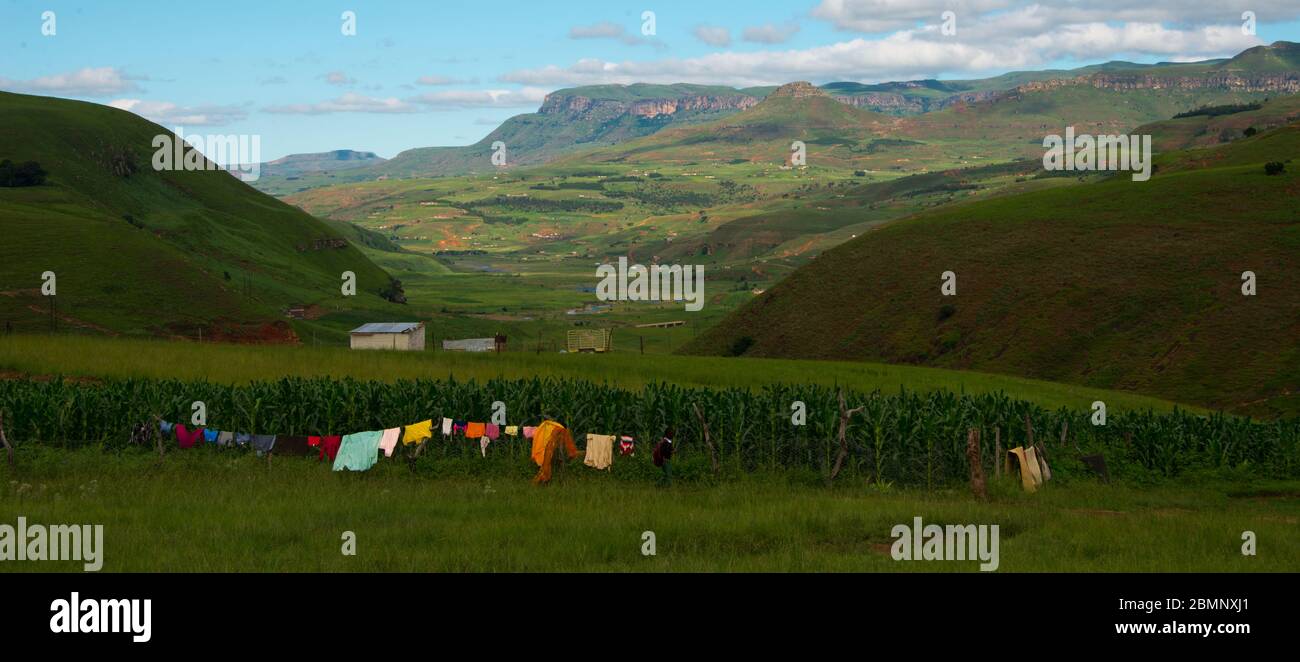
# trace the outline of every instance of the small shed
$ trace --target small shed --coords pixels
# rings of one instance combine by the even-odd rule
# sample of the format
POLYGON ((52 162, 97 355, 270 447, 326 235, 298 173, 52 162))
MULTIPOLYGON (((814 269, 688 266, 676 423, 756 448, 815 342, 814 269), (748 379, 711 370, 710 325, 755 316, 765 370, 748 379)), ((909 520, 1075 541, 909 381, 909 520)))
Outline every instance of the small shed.
POLYGON ((355 349, 369 349, 415 351, 423 351, 425 347, 425 325, 421 322, 414 323, 369 323, 350 331, 350 348, 355 349))

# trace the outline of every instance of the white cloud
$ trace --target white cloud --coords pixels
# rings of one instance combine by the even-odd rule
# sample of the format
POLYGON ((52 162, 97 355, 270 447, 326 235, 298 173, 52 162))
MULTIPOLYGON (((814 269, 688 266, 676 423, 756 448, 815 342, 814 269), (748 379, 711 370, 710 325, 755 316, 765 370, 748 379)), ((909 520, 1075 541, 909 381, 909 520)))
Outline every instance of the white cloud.
POLYGON ((335 99, 311 104, 293 104, 269 106, 262 109, 266 112, 276 114, 294 114, 313 115, 337 113, 378 113, 385 114, 418 112, 419 108, 408 102, 391 97, 387 98, 376 98, 349 92, 335 99))
POLYGON ((603 21, 590 25, 570 27, 568 38, 577 40, 588 39, 607 39, 616 40, 626 45, 632 46, 645 45, 651 45, 661 49, 664 45, 659 40, 642 37, 641 35, 630 33, 621 25, 607 21, 603 21))
MULTIPOLYGON (((720 52, 692 58, 621 62, 590 58, 567 65, 553 65, 512 71, 501 77, 501 81, 536 86, 563 86, 633 82, 725 84, 739 86, 779 84, 796 80, 828 81, 849 80, 866 82, 960 75, 973 76, 1045 66, 1065 60, 1151 59, 1185 61, 1229 56, 1262 43, 1256 36, 1242 34, 1237 11, 1218 12, 1210 24, 1089 20, 1098 14, 1093 5, 1049 0, 1025 6, 1018 0, 918 0, 914 3, 894 0, 824 0, 815 13, 822 17, 834 17, 844 30, 856 26, 876 30, 878 21, 907 22, 911 27, 880 36, 863 36, 812 48, 740 52, 720 52), (958 7, 957 36, 945 36, 938 30, 941 12, 948 6, 958 7), (923 17, 927 24, 917 25, 909 16, 923 17)), ((1150 16, 1172 13, 1170 0, 1097 0, 1119 15, 1150 16)), ((780 28, 764 26, 746 32, 757 40, 780 37, 780 28)))
POLYGON ((350 77, 338 70, 326 73, 323 77, 328 84, 342 86, 351 86, 356 84, 356 79, 350 77))
POLYGON ((450 90, 427 93, 404 99, 394 97, 376 98, 350 92, 335 99, 320 102, 267 106, 263 111, 276 114, 291 114, 314 115, 336 113, 369 113, 390 114, 476 108, 537 108, 545 98, 547 90, 531 87, 512 90, 450 90))
POLYGON ((473 108, 484 108, 537 107, 545 98, 547 91, 540 88, 526 87, 518 90, 450 90, 423 94, 409 99, 410 102, 422 105, 435 110, 473 108))
POLYGON ((780 26, 772 24, 745 28, 742 34, 742 39, 748 42, 770 44, 777 44, 787 42, 800 28, 796 23, 789 23, 780 26))
POLYGON ((100 67, 98 68, 84 68, 73 72, 58 74, 22 81, 0 77, 0 89, 17 92, 66 96, 79 96, 98 97, 115 95, 139 90, 134 81, 145 79, 126 75, 114 67, 100 67))
POLYGON ((694 28, 693 32, 694 36, 702 42, 711 46, 718 47, 725 47, 731 45, 731 38, 729 30, 723 27, 710 26, 706 25, 699 25, 694 28))
POLYGON ((458 79, 440 75, 428 75, 419 77, 416 81, 416 84, 428 86, 441 86, 448 85, 471 84, 477 82, 476 80, 470 80, 458 79))
MULTIPOLYGON (((1065 25, 1085 23, 1163 23, 1188 27, 1199 27, 1215 24, 1240 26, 1242 11, 1254 11, 1261 22, 1284 22, 1300 18, 1300 4, 1292 0, 1218 0, 1214 2, 1197 2, 1185 0, 1004 0, 822 0, 812 12, 813 17, 829 21, 838 29, 872 34, 917 27, 920 23, 939 24, 943 12, 952 11, 956 14, 959 33, 967 25, 995 21, 1007 28, 1020 21, 1014 17, 1032 17, 1027 24, 1035 33, 1044 33, 1065 25)), ((1011 36, 1025 33, 1014 30, 1011 36)))
POLYGON ((170 102, 123 98, 111 101, 107 105, 137 114, 159 124, 174 126, 220 126, 245 119, 248 115, 243 109, 233 106, 206 105, 200 106, 182 106, 170 102))

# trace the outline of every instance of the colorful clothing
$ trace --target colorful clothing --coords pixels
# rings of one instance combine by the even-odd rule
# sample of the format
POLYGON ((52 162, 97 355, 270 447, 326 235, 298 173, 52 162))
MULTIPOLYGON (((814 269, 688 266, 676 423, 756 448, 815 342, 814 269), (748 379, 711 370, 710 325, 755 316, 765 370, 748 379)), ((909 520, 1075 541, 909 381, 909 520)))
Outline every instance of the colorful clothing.
POLYGON ((489 423, 485 426, 486 430, 485 435, 491 440, 495 440, 499 438, 501 433, 501 428, 496 424, 489 423))
POLYGON ((523 427, 524 437, 527 439, 532 439, 535 437, 536 427, 528 426, 523 427))
POLYGON ((578 457, 578 451, 568 430, 559 423, 552 421, 546 421, 537 427, 534 434, 531 455, 532 460, 539 466, 539 471, 533 480, 536 485, 550 481, 554 456, 557 449, 562 449, 569 461, 578 457))
POLYGON ((465 436, 468 438, 478 438, 486 435, 486 424, 470 422, 466 427, 465 436))
POLYGON ((453 433, 458 434, 464 432, 467 426, 466 422, 462 420, 454 420, 453 423, 453 433))
POLYGON ((224 431, 219 434, 217 442, 219 447, 227 447, 233 444, 235 436, 233 432, 226 432, 224 431))
POLYGON ((252 439, 252 435, 248 433, 236 433, 234 439, 235 443, 241 447, 250 444, 252 439))
POLYGON ((354 471, 365 471, 371 468, 377 461, 380 444, 384 431, 368 431, 352 434, 342 437, 333 466, 333 471, 349 470, 354 471))
POLYGON ((615 438, 613 436, 588 434, 584 464, 599 469, 608 469, 612 462, 612 445, 615 438))
POLYGON ((198 428, 191 430, 182 424, 176 424, 174 428, 175 434, 180 448, 185 449, 191 448, 199 442, 204 437, 204 428, 198 428))
POLYGON ((432 419, 403 427, 403 443, 408 445, 419 443, 432 437, 432 419))
POLYGON ((514 437, 518 436, 519 432, 519 426, 507 426, 504 431, 507 436, 514 437))
POLYGON ((446 418, 442 419, 441 431, 444 436, 452 436, 452 427, 453 423, 452 419, 446 418))
POLYGON ((252 440, 252 445, 259 457, 268 452, 272 451, 276 442, 276 435, 253 435, 252 440))
POLYGON ((174 424, 166 421, 160 421, 159 425, 161 434, 165 436, 170 435, 174 428, 174 424))
POLYGON ((341 443, 342 436, 320 436, 318 437, 308 437, 309 445, 320 449, 318 460, 324 460, 327 456, 330 461, 335 461, 341 443))
POLYGON ((210 429, 206 429, 204 432, 204 438, 206 443, 217 443, 219 435, 219 431, 210 429))
POLYGON ((486 436, 481 437, 479 442, 482 456, 486 458, 486 449, 492 440, 486 436))
POLYGON ((634 454, 635 448, 635 442, 632 437, 624 435, 620 439, 619 445, 620 447, 620 453, 623 455, 630 455, 634 454))
POLYGON ((391 457, 401 434, 403 428, 393 428, 384 430, 378 447, 383 451, 386 457, 391 457))
POLYGON ((274 442, 274 454, 284 456, 306 456, 310 454, 311 450, 311 445, 308 437, 304 436, 277 436, 274 442))

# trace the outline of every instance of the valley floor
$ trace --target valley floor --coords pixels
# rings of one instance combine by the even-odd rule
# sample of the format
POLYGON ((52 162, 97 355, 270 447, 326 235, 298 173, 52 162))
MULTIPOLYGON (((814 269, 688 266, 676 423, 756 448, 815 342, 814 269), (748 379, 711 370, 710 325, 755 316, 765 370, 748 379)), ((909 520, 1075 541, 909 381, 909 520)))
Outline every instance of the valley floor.
POLYGON ((1107 402, 1108 411, 1199 409, 1144 395, 984 373, 876 363, 656 355, 621 352, 600 355, 518 351, 495 354, 474 354, 433 351, 417 352, 357 351, 344 348, 276 345, 257 346, 68 335, 0 335, 0 378, 68 376, 108 379, 136 378, 198 380, 235 384, 286 377, 325 377, 383 381, 454 376, 457 380, 542 377, 575 378, 627 387, 664 382, 696 387, 758 387, 776 383, 838 385, 862 391, 895 392, 902 388, 923 393, 943 389, 974 394, 1000 392, 1050 408, 1089 409, 1096 400, 1107 402))
MULTIPOLYGON (((383 463, 367 474, 335 474, 312 459, 277 457, 272 465, 247 454, 235 457, 214 453, 169 453, 162 463, 148 453, 21 449, 17 468, 0 467, 0 524, 103 524, 103 572, 568 571, 718 571, 977 572, 977 561, 896 561, 890 556, 891 528, 920 516, 925 524, 999 524, 999 572, 1300 572, 1300 483, 1218 484, 1148 486, 1053 482, 1037 495, 1022 494, 1012 483, 994 483, 990 502, 978 503, 965 491, 878 491, 842 482, 832 490, 771 477, 712 485, 679 483, 669 488, 618 480, 574 464, 564 468, 549 487, 534 487, 524 478, 428 478, 410 474, 402 462, 383 463), (1243 530, 1257 534, 1258 555, 1241 554, 1243 530), (342 535, 355 533, 356 555, 342 554, 342 535), (655 555, 643 555, 643 532, 655 533, 655 555)), ((0 571, 81 571, 80 562, 0 562, 0 571)))

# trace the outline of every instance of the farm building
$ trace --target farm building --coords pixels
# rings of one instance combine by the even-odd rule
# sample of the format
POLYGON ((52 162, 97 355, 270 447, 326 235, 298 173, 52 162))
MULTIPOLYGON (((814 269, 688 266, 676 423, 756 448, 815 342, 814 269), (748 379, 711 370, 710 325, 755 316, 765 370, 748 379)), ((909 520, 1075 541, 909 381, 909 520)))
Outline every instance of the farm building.
POLYGON ((416 351, 423 351, 425 347, 425 328, 423 323, 369 323, 350 331, 350 348, 355 349, 370 349, 416 351))

